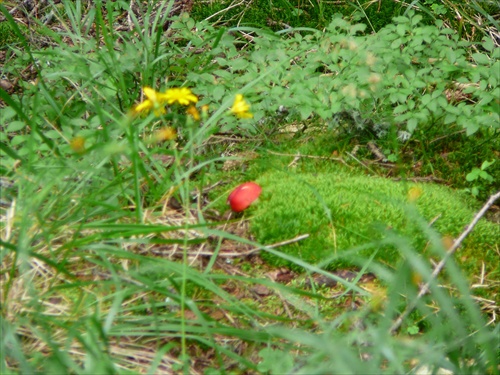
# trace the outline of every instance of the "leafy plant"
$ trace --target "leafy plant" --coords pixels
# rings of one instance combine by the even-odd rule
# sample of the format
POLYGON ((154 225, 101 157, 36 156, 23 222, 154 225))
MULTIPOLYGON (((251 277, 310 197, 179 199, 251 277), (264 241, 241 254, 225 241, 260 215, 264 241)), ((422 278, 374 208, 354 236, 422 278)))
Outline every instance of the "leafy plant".
POLYGON ((478 196, 482 183, 489 184, 493 183, 494 179, 486 170, 493 164, 494 164, 496 160, 490 161, 492 162, 486 161, 483 162, 480 168, 473 168, 471 172, 467 174, 466 179, 469 183, 470 182, 474 183, 474 185, 471 189, 467 189, 468 192, 469 190, 473 196, 478 196))
POLYGON ((263 373, 274 374, 279 374, 290 373, 293 368, 294 362, 293 358, 289 353, 283 352, 280 350, 274 350, 271 348, 266 348, 259 351, 259 356, 263 359, 258 365, 258 370, 263 373))
POLYGON ((254 86, 253 92, 263 97, 265 92, 273 94, 267 99, 262 99, 256 109, 256 120, 274 115, 280 106, 297 111, 303 121, 314 113, 333 126, 332 118, 343 112, 354 113, 362 119, 357 125, 363 128, 371 126, 380 137, 395 128, 401 139, 419 138, 430 129, 464 128, 470 136, 478 131, 495 132, 498 128, 498 104, 494 100, 499 90, 498 50, 493 51, 491 39, 484 39, 483 47, 493 53, 491 57, 478 53, 473 55, 475 65, 470 64, 465 48, 470 44, 460 40, 439 21, 436 26, 419 25, 421 17, 410 12, 408 17, 395 17, 396 24, 390 25, 373 35, 359 35, 366 25, 353 25, 336 17, 323 33, 311 30, 305 35, 290 32, 288 38, 278 38, 268 34, 254 38, 250 54, 238 54, 229 36, 221 39, 213 53, 218 55, 213 66, 200 72, 191 71, 188 78, 195 83, 207 82, 209 75, 217 80, 217 91, 251 82, 262 75, 259 84, 254 86), (229 79, 228 70, 242 73, 235 82, 229 79), (274 52, 268 53, 270 43, 274 44, 274 52), (280 97, 278 102, 272 97, 280 97))

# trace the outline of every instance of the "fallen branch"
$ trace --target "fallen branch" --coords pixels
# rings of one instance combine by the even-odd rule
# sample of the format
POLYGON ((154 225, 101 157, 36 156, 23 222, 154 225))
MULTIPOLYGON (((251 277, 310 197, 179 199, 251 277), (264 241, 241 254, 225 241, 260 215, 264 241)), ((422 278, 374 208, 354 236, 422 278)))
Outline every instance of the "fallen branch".
POLYGON ((491 196, 481 209, 475 216, 471 222, 456 240, 451 248, 447 252, 441 261, 436 266, 429 281, 421 287, 417 297, 410 303, 406 309, 395 321, 389 331, 393 333, 399 329, 405 319, 415 308, 418 302, 424 295, 428 293, 430 286, 435 280, 444 267, 447 261, 457 250, 465 239, 471 232, 478 222, 484 215, 487 211, 500 196, 500 191, 491 196))
MULTIPOLYGON (((221 258, 225 258, 242 257, 250 255, 261 251, 263 247, 257 247, 248 251, 240 252, 219 252, 217 256, 221 258)), ((264 246, 270 248, 275 248, 283 246, 300 241, 309 237, 309 234, 303 234, 288 240, 283 241, 269 245, 264 246)), ((186 256, 212 256, 214 253, 210 251, 199 251, 195 252, 188 252, 186 256)), ((168 255, 174 255, 178 250, 167 251, 163 251, 147 250, 150 252, 155 254, 168 255)))

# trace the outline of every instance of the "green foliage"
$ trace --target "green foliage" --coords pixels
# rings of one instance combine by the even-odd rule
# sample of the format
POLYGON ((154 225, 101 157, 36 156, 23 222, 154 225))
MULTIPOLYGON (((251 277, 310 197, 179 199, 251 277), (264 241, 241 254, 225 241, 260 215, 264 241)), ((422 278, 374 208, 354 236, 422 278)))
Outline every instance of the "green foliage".
POLYGON ((258 370, 263 373, 271 374, 283 374, 290 373, 293 368, 294 362, 293 358, 289 353, 283 352, 280 350, 274 350, 271 348, 267 348, 260 350, 259 355, 263 360, 258 364, 258 370))
MULTIPOLYGON (((441 237, 426 225, 444 210, 434 225, 444 234, 455 234, 471 211, 463 206, 459 211, 448 193, 439 188, 423 187, 424 195, 415 202, 425 221, 405 202, 406 186, 343 172, 323 176, 299 175, 308 185, 278 173, 261 177, 266 187, 256 219, 272 220, 273 211, 259 210, 280 197, 270 192, 287 180, 297 194, 277 207, 285 218, 284 204, 293 212, 290 202, 303 202, 309 229, 335 228, 340 241, 353 245, 360 239, 387 249, 389 259, 404 258, 391 268, 377 262, 385 258, 353 251, 348 263, 377 269, 377 275, 388 288, 382 300, 353 282, 336 279, 345 289, 342 298, 325 297, 320 291, 272 282, 255 267, 244 268, 245 276, 224 274, 215 267, 221 242, 237 241, 254 248, 262 245, 215 228, 201 204, 206 181, 222 160, 218 148, 208 145, 212 133, 224 132, 265 136, 296 120, 330 126, 328 136, 318 141, 326 155, 332 151, 328 142, 343 134, 335 118, 347 112, 354 121, 353 133, 381 123, 389 133, 407 129, 409 121, 392 119, 394 114, 446 111, 420 99, 444 86, 440 79, 462 78, 474 88, 461 111, 479 129, 469 128, 470 137, 485 136, 488 146, 495 129, 476 119, 494 110, 496 53, 487 39, 474 57, 476 68, 467 59, 467 49, 439 25, 425 30, 411 14, 378 35, 360 35, 370 29, 335 18, 325 31, 275 33, 251 29, 218 29, 185 16, 173 24, 168 38, 158 26, 162 20, 145 7, 143 23, 128 13, 135 28, 131 33, 114 30, 115 21, 131 2, 48 2, 61 30, 56 33, 39 20, 30 19, 34 39, 27 40, 2 2, 0 8, 18 40, 8 48, 11 58, 2 71, 16 86, 12 96, 2 90, 0 146, 2 196, 0 253, 1 303, 0 372, 94 374, 198 372, 208 359, 213 372, 408 373, 416 371, 415 362, 435 371, 444 367, 456 373, 495 373, 498 364, 495 347, 499 329, 488 325, 461 272, 452 261, 445 269, 453 289, 450 293, 430 277, 432 265, 422 259, 421 243, 429 242, 427 256, 444 253, 441 237), (181 105, 171 104, 159 118, 153 114, 164 105, 144 96, 144 86, 153 87, 156 96, 173 87, 190 87, 199 99, 200 120, 192 120, 181 105), (412 329, 393 334, 389 328, 400 312, 416 294, 412 272, 430 282, 430 294, 416 303, 419 333, 412 329), (227 112, 239 91, 249 100, 255 120, 239 120, 227 112), (166 127, 176 128, 180 138, 161 142, 153 136, 166 127), (407 224, 396 232, 371 226, 370 215, 382 223, 407 224), (195 266, 191 251, 214 251, 209 261, 195 266), (265 286, 274 295, 267 299, 246 293, 256 286, 265 286), (348 299, 372 301, 352 309, 338 307, 348 299), (41 50, 33 43, 41 33, 52 42, 41 50), (149 102, 152 113, 139 116, 136 104, 149 102), (340 232, 339 212, 350 227, 347 236, 340 232), (239 36, 241 31, 254 33, 253 43, 239 36), (333 180, 342 193, 331 192, 329 183, 333 180), (182 209, 168 206, 173 195, 182 209), (372 205, 374 197, 381 206, 379 215, 372 205), (445 61, 454 53, 457 66, 445 61), (175 254, 162 254, 163 249, 175 248, 175 254), (415 104, 395 111, 408 100, 415 104), (426 87, 410 86, 421 79, 426 87), (347 195, 361 200, 345 203, 347 195), (404 49, 391 48, 398 41, 404 49), (420 60, 413 63, 410 52, 420 60)), ((495 260, 495 252, 488 247, 491 225, 482 222, 463 253, 475 268, 479 259, 495 260), (474 245, 486 254, 471 253, 474 245)), ((317 272, 334 279, 317 266, 267 247, 264 251, 310 273, 317 272)), ((293 229, 301 232, 299 216, 282 221, 286 236, 293 229)), ((426 127, 419 121, 411 136, 428 142, 426 127)), ((455 121, 445 125, 439 116, 431 119, 446 132, 454 130, 455 121)), ((309 12, 305 7, 293 14, 305 17, 309 12)), ((416 326, 414 315, 402 325, 416 326)))
POLYGON ((470 40, 479 41, 486 35, 490 34, 492 29, 498 29, 498 14, 500 14, 500 6, 497 1, 493 0, 477 1, 467 1, 453 0, 444 2, 439 0, 418 0, 411 3, 417 7, 426 20, 430 21, 438 19, 449 24, 452 29, 455 30, 460 37, 470 40))
POLYGON ((492 184, 494 181, 493 177, 486 171, 491 165, 495 163, 496 160, 490 161, 492 162, 486 161, 483 162, 480 168, 474 167, 471 172, 467 174, 466 179, 468 182, 472 182, 474 185, 471 189, 467 189, 475 196, 478 196, 481 189, 481 185, 485 185, 492 184))
MULTIPOLYGON (((475 66, 468 61, 465 42, 458 41, 452 31, 441 26, 424 26, 419 24, 419 16, 396 18, 397 24, 387 26, 377 34, 365 36, 358 34, 366 28, 362 24, 354 25, 336 17, 324 32, 293 33, 283 36, 266 33, 255 37, 253 46, 245 45, 233 35, 236 30, 217 30, 206 24, 196 24, 198 32, 192 33, 193 21, 187 19, 172 26, 179 38, 189 42, 191 48, 180 51, 176 48, 159 52, 153 39, 146 39, 146 47, 139 50, 130 43, 124 43, 122 53, 111 54, 109 49, 92 52, 92 46, 79 43, 65 48, 65 53, 54 54, 49 49, 35 55, 44 71, 43 94, 38 96, 39 108, 32 120, 44 127, 42 117, 56 119, 48 135, 54 139, 63 137, 70 139, 87 130, 76 123, 81 122, 82 113, 89 110, 87 103, 94 107, 87 120, 91 128, 108 120, 91 115, 109 107, 112 117, 120 116, 136 99, 141 85, 152 85, 162 77, 169 76, 172 83, 181 83, 186 80, 196 87, 195 93, 203 97, 200 104, 222 105, 222 99, 243 89, 251 101, 255 120, 241 124, 230 118, 222 119, 217 130, 226 131, 237 128, 254 133, 258 131, 260 121, 271 123, 281 107, 289 110, 285 120, 296 118, 303 120, 316 116, 334 130, 345 126, 338 117, 346 113, 356 119, 351 132, 370 131, 380 137, 395 135, 404 143, 415 141, 423 147, 429 140, 429 135, 436 137, 463 129, 470 135, 477 134, 494 143, 493 135, 498 133, 498 116, 500 104, 495 99, 500 93, 498 49, 493 49, 491 40, 485 39, 483 47, 491 52, 491 57, 481 53, 474 54, 475 66), (77 84, 77 91, 66 82, 64 92, 56 82, 68 79, 77 84), (83 91, 89 89, 105 100, 95 100, 83 91), (207 55, 195 53, 199 49, 207 49, 207 55), (145 75, 139 80, 138 71, 144 71, 145 75), (62 123, 70 125, 57 132, 62 123), (176 61, 175 65, 161 63, 165 61, 176 61), (177 70, 180 63, 186 70, 177 70), (456 98, 466 95, 468 100, 456 98)), ((7 127, 18 148, 25 143, 18 118, 8 117, 16 123, 7 127)), ((23 101, 27 100, 38 88, 27 85, 23 101)))
MULTIPOLYGON (((300 173, 271 172, 256 180, 263 186, 263 193, 252 218, 252 230, 259 242, 266 244, 276 243, 308 233, 308 239, 284 247, 282 251, 311 263, 331 269, 360 265, 359 255, 365 260, 374 255, 374 259, 394 267, 402 259, 400 251, 394 244, 385 240, 390 232, 409 239, 411 246, 428 259, 440 255, 426 245, 429 234, 421 229, 418 217, 432 223, 432 228, 443 236, 455 239, 473 218, 474 212, 471 203, 464 195, 445 187, 426 184, 400 183, 381 178, 365 176, 354 176, 341 171, 335 173, 308 174, 300 173)), ((482 262, 486 262, 488 271, 498 272, 495 260, 494 249, 498 237, 499 225, 482 220, 460 251, 461 262, 471 276, 480 272, 482 262)), ((278 265, 294 265, 278 257, 265 254, 266 259, 278 265)))
POLYGON ((442 133, 464 128, 469 136, 480 130, 489 133, 498 131, 498 112, 500 104, 494 99, 500 94, 498 49, 492 50, 492 40, 484 39, 483 47, 492 51, 490 56, 480 53, 473 54, 474 65, 469 62, 466 48, 470 45, 458 39, 452 30, 443 27, 442 23, 432 26, 420 24, 421 17, 410 13, 410 17, 397 17, 394 24, 389 25, 373 35, 359 35, 367 27, 361 24, 353 25, 336 17, 323 32, 311 32, 305 35, 290 32, 288 38, 267 34, 256 37, 249 53, 238 53, 234 46, 234 38, 225 35, 214 50, 215 60, 211 68, 205 67, 202 72, 192 71, 188 76, 190 81, 205 85, 209 82, 217 82, 217 87, 207 87, 206 90, 226 91, 259 80, 253 86, 256 120, 274 115, 280 106, 288 108, 303 120, 315 114, 333 127, 337 125, 334 120, 336 115, 346 112, 359 116, 357 127, 364 128, 371 127, 380 136, 395 132, 404 142, 413 136, 422 141, 428 129, 439 128, 442 133), (456 99, 457 92, 463 92, 470 100, 456 99), (235 80, 230 73, 241 73, 235 80))

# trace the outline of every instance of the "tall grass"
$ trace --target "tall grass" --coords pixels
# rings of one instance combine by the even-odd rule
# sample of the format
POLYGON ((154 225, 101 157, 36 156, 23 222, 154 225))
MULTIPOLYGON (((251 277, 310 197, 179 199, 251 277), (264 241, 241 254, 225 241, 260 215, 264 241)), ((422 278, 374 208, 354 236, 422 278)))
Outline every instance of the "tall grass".
MULTIPOLYGON (((37 35, 50 35, 50 47, 34 49, 3 4, 0 9, 21 42, 10 50, 12 66, 4 66, 6 74, 20 78, 18 90, 10 94, 0 88, 2 127, 2 197, 7 203, 2 209, 1 256, 1 323, 0 373, 64 373, 75 374, 264 373, 411 373, 424 366, 430 372, 443 367, 457 373, 498 373, 498 326, 486 321, 460 269, 452 261, 446 266, 447 283, 443 285, 430 277, 432 270, 406 238, 391 234, 384 240, 396 246, 407 261, 395 269, 361 258, 364 269, 377 273, 380 285, 366 289, 274 249, 233 234, 223 229, 229 223, 212 220, 202 201, 207 175, 225 158, 210 154, 204 144, 221 124, 233 123, 225 118, 234 93, 218 99, 206 98, 199 102, 212 106, 201 124, 175 112, 167 114, 168 124, 175 124, 182 138, 154 144, 149 138, 166 124, 152 114, 141 117, 129 116, 144 86, 187 86, 185 69, 211 63, 209 50, 216 47, 222 34, 199 46, 196 39, 168 39, 157 26, 163 23, 162 13, 151 14, 151 7, 144 10, 146 23, 130 15, 135 28, 128 34, 114 31, 114 2, 98 2, 83 9, 79 2, 64 1, 50 8, 60 20, 58 35, 41 22, 31 19, 37 35), (313 285, 309 290, 305 281, 286 285, 269 279, 257 267, 245 273, 222 272, 229 263, 216 259, 226 245, 240 244, 285 258, 312 273, 321 273, 340 282, 337 296, 313 285), (412 280, 413 273, 430 283, 430 294, 421 300, 396 335, 390 326, 419 290, 412 280), (34 69, 29 81, 19 74, 25 64, 34 69), (255 287, 266 287, 270 294, 264 297, 253 291, 255 287), (203 49, 203 56, 192 52, 194 47, 203 49)), ((438 255, 446 250, 439 235, 415 212, 408 212, 438 255)), ((240 89, 248 90, 257 80, 240 89)))

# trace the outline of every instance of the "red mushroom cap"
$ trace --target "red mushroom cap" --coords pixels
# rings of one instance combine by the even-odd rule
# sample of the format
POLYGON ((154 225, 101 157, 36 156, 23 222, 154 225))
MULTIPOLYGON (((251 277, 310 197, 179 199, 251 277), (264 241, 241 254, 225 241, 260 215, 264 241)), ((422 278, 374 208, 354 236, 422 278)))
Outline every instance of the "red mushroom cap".
POLYGON ((261 193, 262 189, 259 185, 253 182, 247 182, 240 185, 233 190, 229 196, 227 202, 231 207, 234 212, 241 212, 247 208, 258 198, 261 193))

